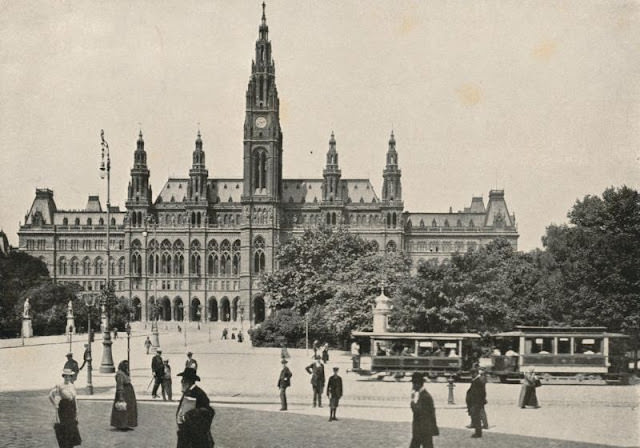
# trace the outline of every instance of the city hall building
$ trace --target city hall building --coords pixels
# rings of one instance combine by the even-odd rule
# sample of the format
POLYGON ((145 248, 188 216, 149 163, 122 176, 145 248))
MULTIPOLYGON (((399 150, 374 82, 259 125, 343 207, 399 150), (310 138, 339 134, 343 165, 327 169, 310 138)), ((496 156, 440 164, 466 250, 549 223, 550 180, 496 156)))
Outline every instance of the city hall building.
POLYGON ((279 114, 279 103, 271 44, 264 9, 248 86, 245 96, 246 108, 244 123, 243 174, 241 178, 210 177, 206 167, 203 139, 198 131, 188 176, 169 178, 157 197, 152 194, 143 134, 139 134, 135 147, 125 209, 111 207, 109 219, 97 196, 89 196, 86 208, 79 210, 58 210, 50 189, 36 189, 35 199, 19 231, 19 249, 44 260, 54 281, 79 284, 87 290, 98 290, 103 287, 108 269, 118 297, 129 300, 136 310, 135 320, 151 320, 153 304, 158 303, 160 321, 216 321, 222 326, 261 323, 269 309, 269 298, 261 292, 260 274, 277 269, 275 254, 280 243, 314 226, 342 227, 374 243, 380 252, 404 251, 416 262, 423 259, 444 258, 485 244, 498 237, 506 238, 516 249, 518 236, 514 215, 509 213, 502 189, 490 191, 486 205, 482 197, 473 197, 469 206, 461 210, 435 213, 406 211, 403 204, 400 163, 394 133, 390 134, 385 164, 382 168, 382 190, 378 196, 370 179, 342 177, 334 134, 330 135, 325 167, 316 179, 288 179, 283 177, 283 138, 279 114), (107 260, 107 224, 110 230, 110 256, 107 260))

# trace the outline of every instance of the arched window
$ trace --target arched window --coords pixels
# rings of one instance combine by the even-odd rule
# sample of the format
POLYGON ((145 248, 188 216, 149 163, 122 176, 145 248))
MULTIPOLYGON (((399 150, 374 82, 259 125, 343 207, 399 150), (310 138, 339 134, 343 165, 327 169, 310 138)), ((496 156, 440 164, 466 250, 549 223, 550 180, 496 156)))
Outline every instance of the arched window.
POLYGON ((191 255, 190 264, 190 273, 193 274, 197 275, 201 275, 201 258, 199 254, 200 253, 194 253, 191 255))
POLYGON ((99 225, 104 225, 104 220, 101 216, 101 218, 99 218, 99 225))
POLYGON ((82 275, 91 275, 91 265, 90 261, 88 257, 87 257, 83 259, 82 266, 82 275))
POLYGON ((66 225, 64 226, 68 225, 68 218, 64 217, 66 218, 63 218, 63 225, 66 225))
POLYGON ((395 212, 392 215, 392 227, 395 228, 397 224, 397 216, 395 212))
POLYGON ((58 274, 61 275, 67 275, 67 262, 64 256, 59 259, 58 268, 58 274))
POLYGON ((266 189, 267 167, 267 157, 266 153, 262 148, 254 152, 253 168, 254 186, 255 189, 266 189))
POLYGON ((218 313, 218 305, 217 301, 215 297, 211 297, 209 300, 209 320, 212 321, 218 321, 219 318, 218 313))
POLYGON ((237 297, 233 299, 232 306, 232 313, 231 311, 232 316, 231 316, 233 321, 237 321, 238 319, 238 309, 239 297, 237 297))
POLYGON ((177 253, 174 257, 174 261, 175 265, 174 267, 174 271, 176 275, 183 275, 184 273, 184 257, 181 253, 177 253))
POLYGON ((171 274, 172 257, 171 256, 168 252, 164 252, 166 253, 163 253, 161 261, 162 271, 163 274, 171 274))
POLYGON ((79 263, 78 259, 74 257, 74 258, 71 259, 71 266, 70 264, 71 270, 71 275, 79 275, 79 263))
POLYGON ((260 273, 264 272, 266 264, 265 249, 265 241, 261 236, 257 236, 254 240, 253 271, 256 273, 260 273))
POLYGON ((230 313, 230 303, 228 298, 227 297, 223 297, 220 302, 220 316, 222 321, 230 321, 231 316, 230 313))
POLYGON ((97 258, 95 261, 95 275, 104 275, 103 261, 101 258, 97 258))
POLYGON ((89 216, 89 218, 87 218, 87 225, 92 225, 92 220, 89 216))
POLYGON ((122 257, 119 259, 118 268, 118 274, 120 275, 124 275, 125 273, 125 259, 126 258, 122 257))
POLYGON ((393 241, 389 241, 386 246, 386 251, 391 253, 392 252, 396 252, 397 248, 396 243, 393 241))

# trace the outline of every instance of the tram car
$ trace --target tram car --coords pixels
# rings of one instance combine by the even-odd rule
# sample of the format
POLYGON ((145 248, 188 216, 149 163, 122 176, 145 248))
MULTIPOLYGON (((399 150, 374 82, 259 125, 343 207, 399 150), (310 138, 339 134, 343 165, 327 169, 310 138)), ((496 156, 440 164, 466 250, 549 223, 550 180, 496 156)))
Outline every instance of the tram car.
POLYGON ((542 381, 567 380, 581 382, 586 382, 595 380, 604 381, 610 384, 628 384, 628 362, 625 353, 628 338, 625 334, 607 332, 606 327, 552 327, 518 326, 512 331, 492 334, 493 350, 491 361, 490 373, 499 378, 501 382, 518 381, 532 366, 542 381))
POLYGON ((463 377, 470 377, 469 370, 480 354, 479 343, 480 335, 471 333, 405 333, 383 332, 357 332, 352 332, 352 336, 360 342, 362 349, 359 366, 350 370, 362 376, 377 377, 380 381, 386 376, 391 376, 397 380, 405 376, 409 376, 418 371, 433 380, 440 376, 456 379, 463 377))

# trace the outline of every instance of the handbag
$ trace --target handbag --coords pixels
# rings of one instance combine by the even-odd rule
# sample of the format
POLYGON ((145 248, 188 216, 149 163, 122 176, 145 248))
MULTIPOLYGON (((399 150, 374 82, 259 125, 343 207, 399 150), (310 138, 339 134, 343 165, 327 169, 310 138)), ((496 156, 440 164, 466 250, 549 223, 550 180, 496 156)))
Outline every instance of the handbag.
POLYGON ((116 401, 114 406, 116 411, 126 411, 127 409, 127 405, 125 401, 116 401))

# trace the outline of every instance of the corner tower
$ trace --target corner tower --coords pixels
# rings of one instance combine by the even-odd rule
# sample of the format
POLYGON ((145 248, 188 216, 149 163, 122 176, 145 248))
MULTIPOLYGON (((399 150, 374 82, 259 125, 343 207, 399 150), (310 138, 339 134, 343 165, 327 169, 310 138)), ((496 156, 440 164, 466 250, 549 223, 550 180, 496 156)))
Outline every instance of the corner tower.
POLYGON ((279 102, 275 79, 275 66, 272 56, 271 43, 268 39, 268 27, 266 22, 265 7, 263 2, 263 13, 255 48, 255 57, 252 63, 251 74, 246 94, 246 109, 244 127, 244 143, 243 166, 244 175, 243 194, 243 201, 277 202, 281 199, 282 177, 282 142, 283 138, 280 126, 279 113, 279 102))
POLYGON ((207 213, 208 203, 208 171, 205 166, 205 154, 203 150, 203 143, 199 129, 197 135, 195 142, 195 147, 192 157, 192 166, 189 172, 189 183, 187 189, 186 209, 189 212, 192 226, 199 227, 208 223, 207 213))
POLYGON ((128 209, 130 222, 133 227, 142 227, 152 204, 152 191, 149 182, 150 171, 147 166, 147 155, 144 146, 144 141, 142 131, 140 131, 134 156, 134 165, 130 172, 131 178, 128 188, 128 195, 126 203, 126 208, 128 209))

